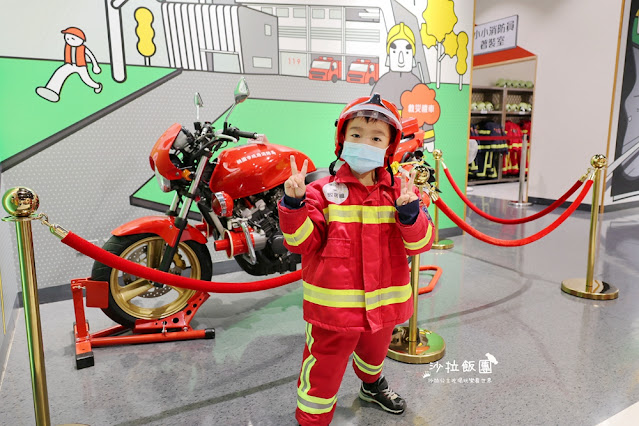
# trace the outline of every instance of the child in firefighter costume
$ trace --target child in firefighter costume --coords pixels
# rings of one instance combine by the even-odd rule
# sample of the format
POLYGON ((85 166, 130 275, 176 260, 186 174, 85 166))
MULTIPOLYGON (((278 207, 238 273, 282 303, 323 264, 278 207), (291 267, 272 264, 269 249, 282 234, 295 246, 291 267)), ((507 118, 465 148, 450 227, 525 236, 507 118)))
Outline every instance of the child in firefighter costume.
POLYGON ((413 187, 413 178, 393 178, 390 166, 391 159, 400 141, 402 128, 398 111, 393 104, 374 94, 370 97, 359 98, 345 107, 336 123, 336 156, 346 162, 335 173, 332 162, 329 176, 305 185, 306 161, 299 172, 291 156, 292 175, 285 183, 285 195, 279 205, 280 223, 288 250, 302 255, 303 309, 306 325, 306 343, 298 385, 296 417, 300 425, 326 425, 331 422, 337 399, 337 392, 350 357, 356 374, 362 381, 359 398, 375 403, 388 412, 399 414, 404 412, 407 403, 391 389, 381 372, 394 327, 410 318, 413 307, 407 256, 424 252, 432 246, 433 226, 426 211, 420 208, 417 194, 413 187))

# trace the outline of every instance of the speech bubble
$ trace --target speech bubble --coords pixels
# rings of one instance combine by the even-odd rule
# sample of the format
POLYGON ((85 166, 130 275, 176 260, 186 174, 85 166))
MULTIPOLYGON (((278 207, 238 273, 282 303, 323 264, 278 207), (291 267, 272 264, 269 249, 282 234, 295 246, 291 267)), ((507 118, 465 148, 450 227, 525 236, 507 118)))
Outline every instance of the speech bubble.
POLYGON ((426 84, 420 83, 414 87, 411 91, 404 91, 401 96, 402 112, 402 117, 412 117, 416 118, 420 127, 425 123, 431 125, 438 121, 441 112, 439 103, 435 100, 436 94, 435 90, 430 89, 426 84))

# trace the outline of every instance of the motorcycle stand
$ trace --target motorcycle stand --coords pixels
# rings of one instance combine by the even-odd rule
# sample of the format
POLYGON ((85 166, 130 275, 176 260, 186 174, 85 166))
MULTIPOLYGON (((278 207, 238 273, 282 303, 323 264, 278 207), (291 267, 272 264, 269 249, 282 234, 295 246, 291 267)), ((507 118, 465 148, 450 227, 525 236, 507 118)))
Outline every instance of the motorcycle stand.
POLYGON ((93 281, 87 278, 71 280, 71 286, 75 317, 74 330, 76 353, 76 369, 80 369, 93 366, 94 360, 93 347, 186 340, 197 339, 213 339, 216 331, 212 328, 200 330, 195 330, 190 326, 190 322, 201 305, 209 298, 209 294, 205 292, 198 292, 192 296, 187 305, 183 310, 163 319, 149 320, 137 319, 133 328, 120 325, 110 327, 95 333, 89 333, 89 325, 86 320, 83 299, 83 289, 86 289, 86 307, 108 308, 108 283, 104 281, 93 281), (116 335, 129 330, 133 335, 116 335))

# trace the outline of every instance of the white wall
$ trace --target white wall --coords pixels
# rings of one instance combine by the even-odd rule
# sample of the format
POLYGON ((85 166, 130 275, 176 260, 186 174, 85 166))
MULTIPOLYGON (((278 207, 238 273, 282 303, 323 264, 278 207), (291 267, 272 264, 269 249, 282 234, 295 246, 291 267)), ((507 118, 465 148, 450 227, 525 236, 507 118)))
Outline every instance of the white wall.
POLYGON ((499 78, 514 80, 530 81, 535 82, 536 59, 530 59, 530 60, 487 67, 478 68, 474 68, 472 72, 472 82, 473 86, 493 86, 499 78))
POLYGON ((622 0, 609 0, 604 3, 598 0, 543 0, 529 1, 493 0, 476 0, 475 22, 479 24, 515 14, 519 15, 518 45, 537 55, 538 59, 532 133, 529 184, 528 196, 556 200, 581 176, 589 165, 590 158, 595 154, 607 154, 609 122, 622 0))

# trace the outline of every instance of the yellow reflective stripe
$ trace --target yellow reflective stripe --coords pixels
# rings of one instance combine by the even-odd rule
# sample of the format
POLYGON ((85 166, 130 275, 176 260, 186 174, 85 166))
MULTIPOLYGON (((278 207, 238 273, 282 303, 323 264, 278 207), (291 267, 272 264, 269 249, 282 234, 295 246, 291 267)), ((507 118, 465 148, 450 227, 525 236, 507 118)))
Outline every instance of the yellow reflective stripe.
POLYGON ((383 363, 377 366, 372 365, 365 362, 355 353, 353 353, 353 358, 357 367, 363 372, 370 375, 376 375, 382 371, 383 363))
POLYGON ((342 308, 365 308, 365 292, 362 290, 332 290, 319 287, 303 281, 304 300, 320 305, 324 306, 342 308))
POLYGON ((312 414, 322 414, 330 412, 335 404, 337 399, 336 395, 331 398, 326 399, 322 398, 314 397, 307 394, 300 394, 298 390, 298 396, 297 405, 300 410, 307 413, 312 414))
POLYGON ((425 131, 423 136, 423 140, 428 140, 426 139, 434 138, 435 136, 435 134, 434 130, 427 130, 429 131, 425 131))
POLYGON ((314 342, 314 338, 312 336, 312 325, 313 324, 307 323, 306 330, 306 343, 310 352, 312 349, 312 348, 314 342))
POLYGON ((397 303, 401 303, 409 299, 411 295, 411 286, 408 284, 401 286, 393 286, 366 293, 362 290, 337 290, 322 288, 303 281, 304 296, 304 300, 316 304, 329 307, 340 308, 363 308, 370 310, 383 306, 397 303))
POLYGON ((303 411, 312 414, 321 414, 330 412, 335 404, 337 399, 336 394, 331 398, 321 398, 307 395, 311 387, 310 380, 310 372, 317 360, 311 352, 314 341, 312 334, 312 325, 307 322, 306 329, 306 344, 310 353, 309 357, 304 360, 300 376, 300 385, 298 388, 297 406, 303 411))
POLYGON ((431 228, 430 223, 429 221, 427 231, 425 237, 415 242, 406 242, 404 239, 404 245, 406 249, 413 250, 418 250, 426 246, 430 240, 431 239, 432 231, 432 226, 431 228))
POLYGON ((301 371, 300 376, 300 384, 298 388, 298 393, 306 394, 310 388, 310 371, 316 362, 315 358, 312 354, 311 350, 314 340, 311 334, 312 328, 311 324, 307 323, 306 330, 306 344, 309 350, 310 355, 304 360, 301 371))
POLYGON ((323 211, 328 222, 353 223, 373 224, 388 223, 395 223, 395 212, 396 210, 394 206, 367 206, 355 205, 343 206, 335 204, 330 204, 323 211))
POLYGON ((366 309, 369 310, 375 309, 379 307, 404 302, 410 299, 412 292, 410 283, 402 286, 394 286, 374 291, 366 294, 366 309))
POLYGON ((480 150, 490 150, 507 148, 508 145, 505 143, 499 143, 501 144, 479 145, 478 148, 480 150))
POLYGON ((314 228, 312 221, 307 217, 300 227, 292 234, 283 233, 284 238, 288 244, 293 246, 297 246, 303 243, 311 234, 314 228))

